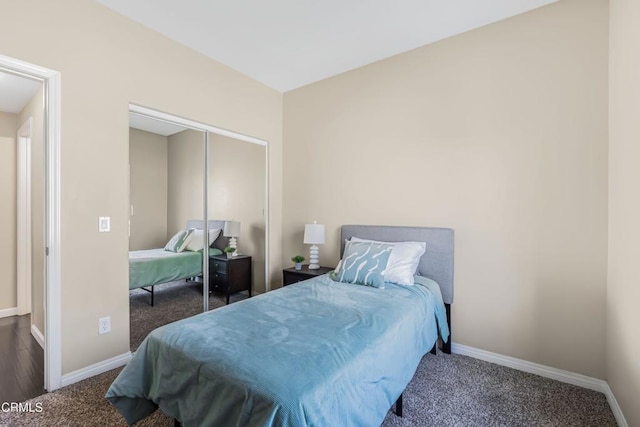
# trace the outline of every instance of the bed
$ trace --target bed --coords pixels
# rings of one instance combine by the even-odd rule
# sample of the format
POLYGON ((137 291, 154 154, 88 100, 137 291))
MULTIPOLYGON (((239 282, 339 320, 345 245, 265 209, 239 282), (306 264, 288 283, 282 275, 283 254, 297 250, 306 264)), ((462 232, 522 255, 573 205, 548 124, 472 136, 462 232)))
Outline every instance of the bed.
POLYGON ((343 226, 341 242, 352 236, 383 241, 426 241, 427 250, 420 260, 415 286, 403 286, 386 283, 383 289, 337 282, 327 274, 158 328, 145 339, 130 362, 111 385, 106 396, 131 425, 159 408, 185 426, 210 425, 289 426, 328 425, 379 425, 394 402, 400 403, 403 390, 412 378, 422 357, 435 347, 439 335, 444 343, 450 342, 448 315, 453 298, 453 229, 399 227, 343 226))
MULTIPOLYGON (((202 257, 203 251, 185 251, 177 253, 159 248, 155 249, 134 251, 129 251, 129 289, 143 289, 151 294, 151 305, 154 306, 154 286, 159 284, 196 277, 202 274, 203 261, 202 257)), ((215 240, 209 249, 209 255, 220 255, 225 245, 224 239, 221 232, 219 237, 215 240)), ((204 229, 204 220, 188 220, 185 228, 204 229)), ((208 221, 208 229, 223 229, 225 221, 212 220, 208 221)))

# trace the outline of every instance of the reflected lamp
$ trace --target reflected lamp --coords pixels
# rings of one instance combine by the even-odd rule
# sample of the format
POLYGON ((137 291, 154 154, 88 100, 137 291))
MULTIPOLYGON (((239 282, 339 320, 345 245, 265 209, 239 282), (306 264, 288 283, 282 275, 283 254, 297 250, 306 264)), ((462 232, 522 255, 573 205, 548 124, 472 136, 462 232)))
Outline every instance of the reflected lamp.
POLYGON ((237 243, 237 239, 240 235, 240 231, 241 227, 239 221, 226 221, 224 227, 223 233, 224 237, 229 237, 229 246, 237 250, 233 252, 233 256, 236 256, 238 253, 237 243))

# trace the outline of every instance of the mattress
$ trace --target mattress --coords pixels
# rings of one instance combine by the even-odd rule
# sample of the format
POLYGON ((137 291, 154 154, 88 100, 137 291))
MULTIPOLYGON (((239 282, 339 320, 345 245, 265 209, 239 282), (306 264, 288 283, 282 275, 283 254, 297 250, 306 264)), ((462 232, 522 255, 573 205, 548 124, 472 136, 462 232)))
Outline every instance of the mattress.
MULTIPOLYGON (((149 286, 197 276, 202 274, 202 251, 193 252, 191 251, 186 251, 179 253, 168 251, 161 249, 142 250, 129 252, 129 289, 135 289, 145 286, 149 286)), ((221 250, 209 248, 210 255, 217 255, 221 254, 221 250)))

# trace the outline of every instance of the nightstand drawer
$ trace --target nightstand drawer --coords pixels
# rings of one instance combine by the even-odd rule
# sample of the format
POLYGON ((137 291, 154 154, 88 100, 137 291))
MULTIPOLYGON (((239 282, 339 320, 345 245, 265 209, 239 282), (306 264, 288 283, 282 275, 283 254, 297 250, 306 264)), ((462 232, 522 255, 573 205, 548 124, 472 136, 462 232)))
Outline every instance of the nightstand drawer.
POLYGON ((226 293, 228 289, 228 283, 226 275, 220 275, 215 273, 211 276, 210 285, 210 291, 213 291, 226 293))
POLYGON ((222 285, 228 283, 228 279, 227 274, 220 273, 213 270, 210 274, 211 281, 210 279, 211 284, 215 284, 222 285))
POLYGON ((216 260, 210 260, 210 271, 212 274, 215 272, 223 274, 226 274, 227 270, 227 263, 222 261, 216 260))
POLYGON ((284 275, 284 279, 283 281, 285 286, 309 279, 313 277, 306 274, 303 274, 288 272, 284 275))

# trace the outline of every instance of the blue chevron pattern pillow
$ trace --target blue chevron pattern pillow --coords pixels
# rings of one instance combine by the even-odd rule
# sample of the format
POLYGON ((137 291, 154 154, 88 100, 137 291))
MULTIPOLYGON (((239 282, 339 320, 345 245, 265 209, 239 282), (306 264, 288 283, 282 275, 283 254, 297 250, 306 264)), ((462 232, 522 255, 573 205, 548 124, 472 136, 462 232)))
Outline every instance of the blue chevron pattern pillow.
POLYGON ((371 242, 347 242, 345 248, 342 260, 335 273, 335 280, 342 282, 369 286, 384 289, 384 274, 393 246, 388 244, 371 242))

